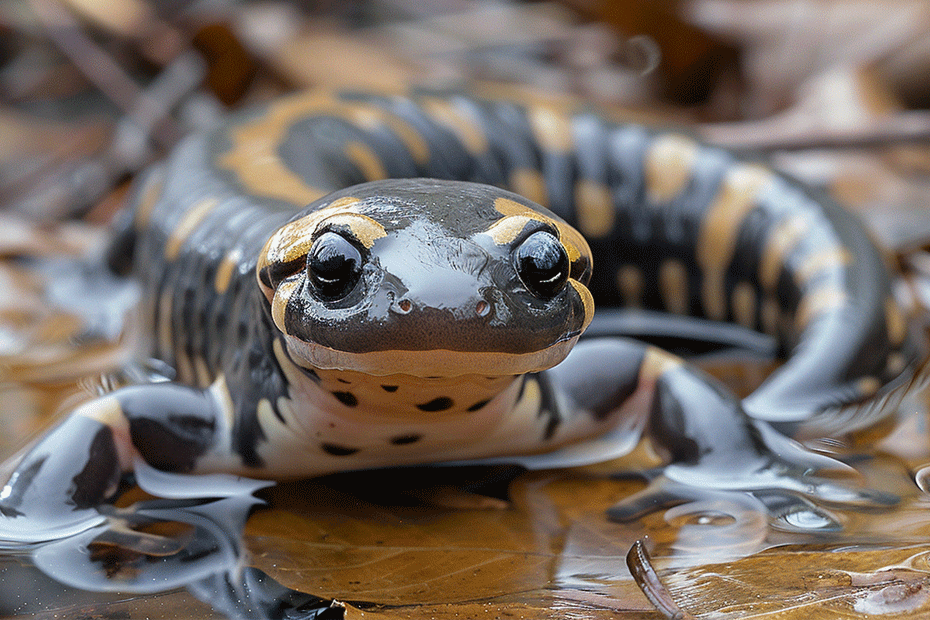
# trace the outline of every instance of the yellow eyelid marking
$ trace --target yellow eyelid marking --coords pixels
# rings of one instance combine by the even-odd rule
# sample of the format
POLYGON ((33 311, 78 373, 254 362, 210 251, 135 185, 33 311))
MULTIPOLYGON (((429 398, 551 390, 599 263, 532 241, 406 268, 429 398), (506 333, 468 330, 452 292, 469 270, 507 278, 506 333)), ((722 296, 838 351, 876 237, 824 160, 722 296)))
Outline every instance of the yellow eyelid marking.
POLYGON ((506 245, 513 242, 530 221, 542 221, 537 218, 533 218, 521 215, 517 216, 516 215, 503 218, 497 221, 489 227, 485 234, 489 235, 496 245, 506 245))
MULTIPOLYGON (((257 277, 271 264, 285 264, 300 260, 307 254, 321 226, 332 224, 347 226, 357 240, 367 249, 371 248, 376 240, 387 235, 383 226, 373 218, 357 212, 357 206, 362 201, 355 197, 342 197, 315 211, 278 229, 266 243, 260 255, 256 270, 257 277)), ((275 292, 264 286, 259 276, 259 284, 270 301, 275 292)))
POLYGON ((585 331, 592 321, 595 311, 595 306, 593 298, 589 290, 585 286, 573 279, 569 279, 569 283, 575 290, 581 299, 584 307, 584 321, 580 331, 585 331))
POLYGON ((534 220, 546 223, 556 228, 559 233, 559 238, 566 250, 569 260, 573 264, 583 256, 587 256, 590 262, 591 252, 586 240, 577 230, 565 223, 548 217, 525 205, 511 199, 499 196, 494 203, 495 209, 506 217, 494 223, 487 232, 498 245, 502 245, 512 242, 523 229, 528 221, 534 220))
POLYGON ((165 250, 165 256, 169 261, 177 258, 183 243, 205 217, 216 207, 219 202, 217 198, 211 197, 202 200, 186 211, 179 222, 175 225, 166 243, 165 250))
POLYGON ((285 324, 285 314, 286 308, 291 297, 298 285, 297 280, 285 280, 279 284, 273 296, 271 304, 271 310, 273 322, 281 331, 286 333, 284 328, 285 324))
POLYGON ((356 239, 367 249, 371 249, 377 239, 387 236, 387 234, 383 226, 371 217, 362 214, 354 213, 346 213, 331 216, 320 222, 317 226, 328 225, 343 225, 348 227, 356 239))
POLYGON ((328 217, 353 209, 360 200, 353 197, 343 197, 330 204, 284 226, 274 233, 265 246, 262 255, 269 262, 287 263, 297 259, 307 251, 312 243, 313 236, 320 222, 328 217))

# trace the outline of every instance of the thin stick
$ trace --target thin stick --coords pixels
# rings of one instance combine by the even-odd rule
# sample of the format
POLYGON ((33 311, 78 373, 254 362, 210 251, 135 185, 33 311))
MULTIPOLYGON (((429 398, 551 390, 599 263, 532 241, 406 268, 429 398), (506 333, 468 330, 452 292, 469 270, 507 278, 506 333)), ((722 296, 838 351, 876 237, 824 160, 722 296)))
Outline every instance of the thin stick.
POLYGON ((755 151, 864 148, 909 143, 930 142, 930 113, 916 110, 901 112, 891 117, 875 121, 865 127, 836 130, 820 128, 805 128, 800 131, 786 121, 780 120, 702 125, 698 127, 698 132, 705 141, 739 151, 755 151))
POLYGON ((664 584, 663 584, 653 566, 648 552, 642 540, 637 540, 631 548, 626 557, 627 565, 637 584, 644 594, 660 613, 670 620, 695 620, 693 616, 679 607, 664 584))

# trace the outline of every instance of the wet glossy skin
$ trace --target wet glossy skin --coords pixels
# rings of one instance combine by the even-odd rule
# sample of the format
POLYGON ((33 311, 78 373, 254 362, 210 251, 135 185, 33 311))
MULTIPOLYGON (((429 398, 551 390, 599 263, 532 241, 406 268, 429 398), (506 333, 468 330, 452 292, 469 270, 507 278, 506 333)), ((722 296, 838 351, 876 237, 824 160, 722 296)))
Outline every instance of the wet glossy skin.
POLYGON ((315 369, 351 370, 371 374, 401 374, 421 376, 468 374, 520 374, 549 368, 562 359, 590 321, 593 303, 584 285, 590 277, 590 251, 582 238, 555 215, 545 213, 518 196, 484 186, 446 181, 379 182, 334 193, 276 233, 263 249, 257 270, 277 328, 287 335, 289 348, 315 369), (353 251, 359 264, 356 282, 342 294, 326 295, 315 286, 307 257, 328 234, 332 252, 353 251), (543 252, 545 240, 565 256, 565 265, 551 294, 535 295, 515 268, 516 252, 543 252), (334 247, 345 239, 351 248, 334 247), (479 205, 484 208, 470 209, 465 205, 479 205))
MULTIPOLYGON (((6 535, 35 540, 94 519, 136 457, 169 471, 232 472, 267 478, 305 477, 343 470, 442 461, 505 457, 535 466, 596 461, 627 452, 645 431, 672 461, 644 491, 627 499, 610 513, 620 520, 699 496, 705 488, 754 492, 776 517, 790 511, 819 511, 807 498, 854 503, 888 503, 894 499, 810 476, 810 470, 839 464, 803 450, 751 415, 812 433, 842 419, 843 430, 875 421, 871 415, 836 417, 838 408, 875 398, 907 380, 918 356, 879 253, 853 217, 770 170, 680 137, 614 123, 584 109, 562 111, 550 105, 427 95, 410 98, 351 94, 303 94, 244 115, 211 134, 192 137, 138 184, 110 257, 111 265, 138 278, 146 292, 143 310, 153 336, 152 353, 177 369, 176 382, 133 386, 87 404, 26 456, 0 497, 6 535), (573 344, 593 317, 592 295, 598 301, 736 323, 771 334, 789 359, 744 405, 711 379, 666 352, 618 337, 573 344)), ((668 318, 657 338, 684 333, 687 318, 668 318)))

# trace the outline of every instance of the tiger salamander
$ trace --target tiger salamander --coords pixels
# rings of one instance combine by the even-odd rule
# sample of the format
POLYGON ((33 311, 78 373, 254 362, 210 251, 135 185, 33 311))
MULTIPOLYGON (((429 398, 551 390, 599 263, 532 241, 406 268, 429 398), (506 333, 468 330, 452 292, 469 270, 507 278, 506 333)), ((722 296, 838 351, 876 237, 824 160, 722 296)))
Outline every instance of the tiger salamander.
POLYGON ((173 381, 126 386, 82 405, 30 450, 0 493, 3 530, 35 540, 60 536, 98 518, 137 459, 172 472, 226 472, 277 479, 307 477, 346 470, 513 456, 559 453, 572 463, 584 445, 596 445, 604 457, 627 452, 645 431, 671 462, 646 488, 611 509, 620 520, 694 497, 703 487, 753 491, 776 511, 815 501, 891 502, 885 495, 809 475, 832 460, 809 453, 774 430, 826 420, 849 405, 875 398, 909 376, 918 354, 881 255, 853 216, 774 171, 680 136, 613 121, 581 107, 425 93, 402 96, 319 92, 291 96, 188 139, 137 183, 109 255, 112 268, 131 272, 145 290, 140 309, 152 338, 150 353, 177 370, 173 381), (662 349, 624 338, 578 339, 592 319, 595 301, 737 324, 772 335, 787 361, 742 403, 709 377, 662 349))

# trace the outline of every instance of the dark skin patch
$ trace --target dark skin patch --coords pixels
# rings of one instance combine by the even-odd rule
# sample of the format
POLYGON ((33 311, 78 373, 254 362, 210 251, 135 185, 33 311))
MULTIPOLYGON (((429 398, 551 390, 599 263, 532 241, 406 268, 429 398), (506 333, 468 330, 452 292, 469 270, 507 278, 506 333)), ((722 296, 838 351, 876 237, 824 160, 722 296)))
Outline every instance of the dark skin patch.
POLYGON ((405 445, 414 443, 420 441, 422 436, 418 434, 412 434, 408 435, 404 435, 391 438, 390 443, 394 445, 405 445))
POLYGON ((348 456, 358 453, 359 449, 339 445, 335 444, 323 443, 321 447, 325 453, 335 456, 348 456))
POLYGON ((438 397, 426 403, 416 405, 417 408, 423 411, 432 412, 444 411, 453 407, 454 403, 451 398, 445 397, 438 397))
POLYGON ((358 400, 356 396, 349 392, 337 391, 331 393, 340 401, 340 402, 349 407, 356 407, 358 404, 358 400))
POLYGON ((344 384, 351 384, 351 382, 345 379, 341 378, 337 378, 337 381, 344 384))
POLYGON ((538 373, 535 377, 540 390, 542 401, 537 417, 546 419, 546 425, 543 434, 543 440, 550 440, 554 435, 556 430, 561 422, 555 402, 554 394, 548 375, 538 373))
POLYGON ((218 414, 214 402, 205 391, 174 383, 130 386, 119 391, 118 399, 124 415, 129 423, 130 438, 146 462, 163 471, 188 472, 193 470, 199 457, 209 450, 214 440, 214 433, 218 414))
POLYGON ((399 386, 395 385, 381 385, 381 388, 388 392, 395 392, 397 391, 399 386))
POLYGON ((490 399, 486 399, 475 403, 467 408, 467 412, 474 412, 480 410, 490 402, 490 399))

